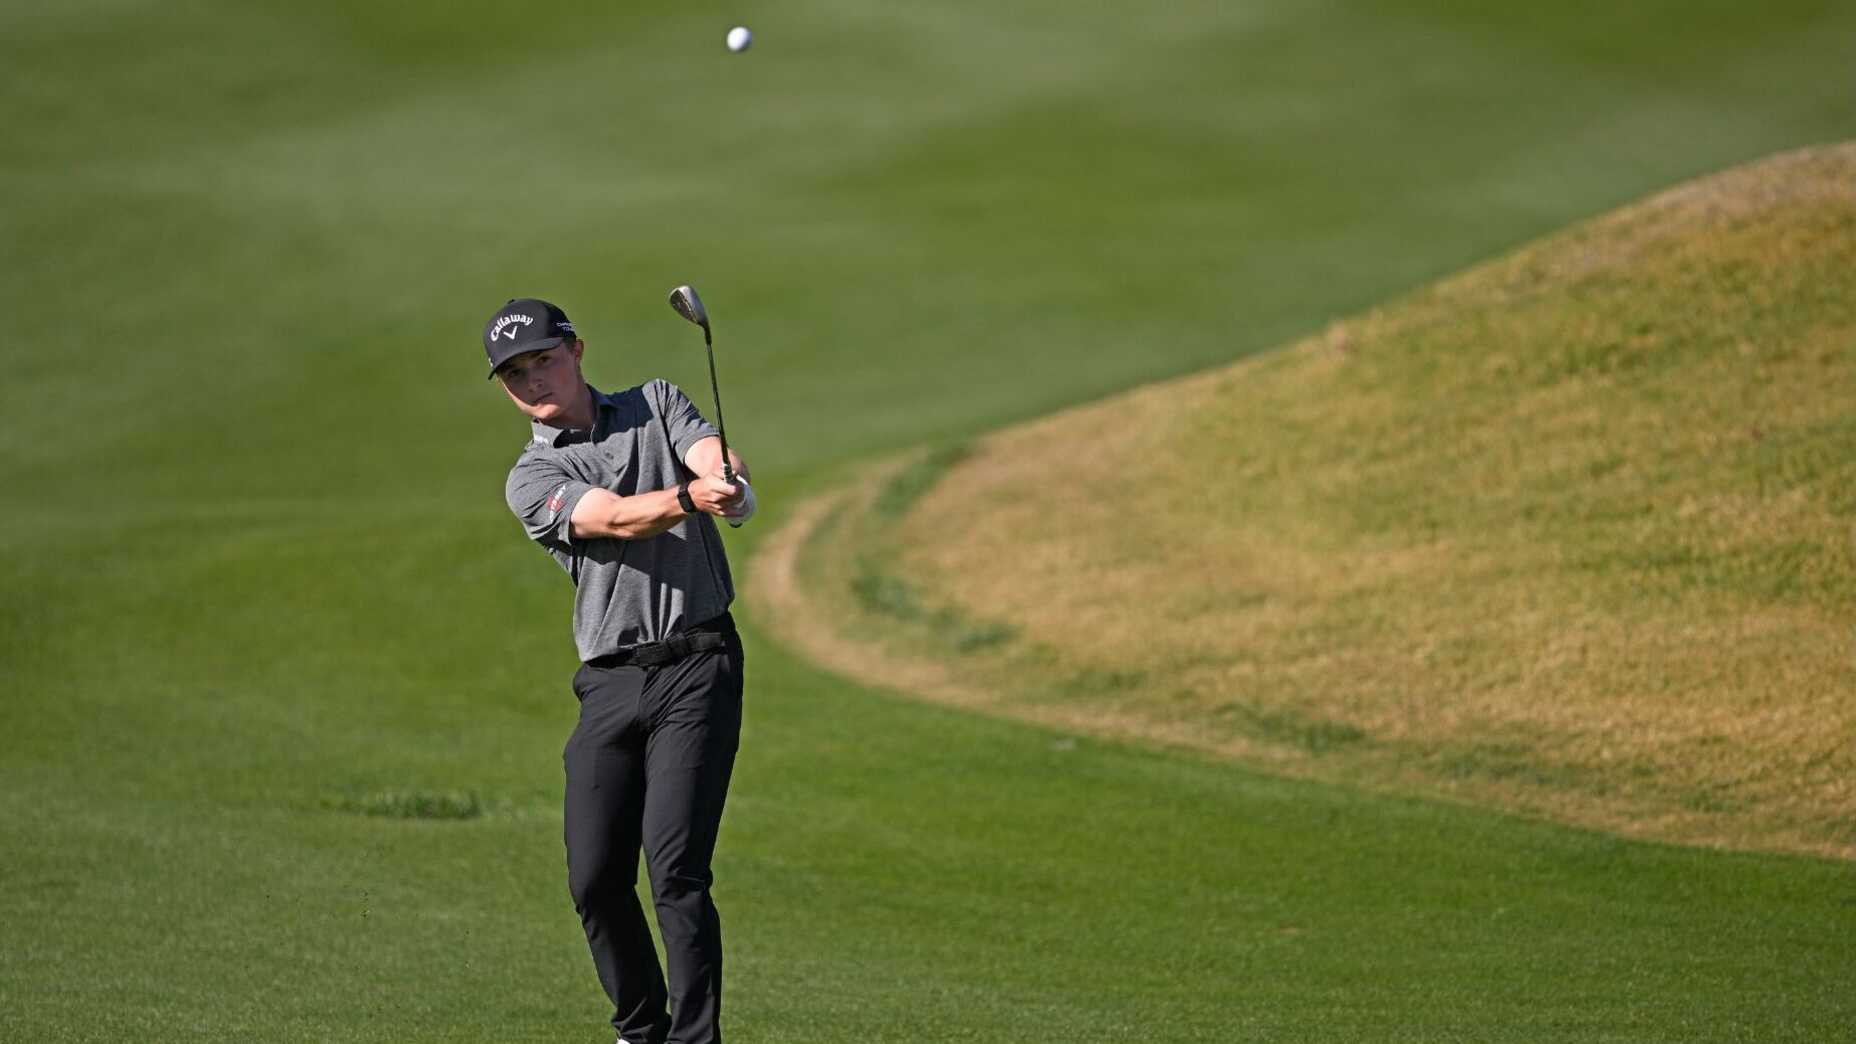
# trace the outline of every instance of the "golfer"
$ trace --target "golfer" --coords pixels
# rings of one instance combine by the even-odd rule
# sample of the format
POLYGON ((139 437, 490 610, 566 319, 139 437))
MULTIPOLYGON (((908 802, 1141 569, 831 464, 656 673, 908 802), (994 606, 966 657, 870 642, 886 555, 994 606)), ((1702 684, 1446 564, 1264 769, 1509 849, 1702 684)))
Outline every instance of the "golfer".
POLYGON ((572 628, 582 665, 572 680, 580 718, 565 747, 564 829, 569 885, 621 1044, 718 1044, 723 952, 718 914, 711 898, 711 862, 739 739, 743 685, 743 650, 728 611, 735 592, 714 517, 744 522, 755 506, 746 463, 731 454, 735 483, 723 480, 721 440, 680 389, 662 379, 608 395, 588 385, 581 372, 585 345, 562 310, 540 299, 516 299, 495 312, 482 336, 492 375, 531 424, 533 436, 508 474, 505 499, 526 530, 571 577, 576 589, 572 628), (668 966, 667 986, 635 888, 640 849, 644 855, 668 966))

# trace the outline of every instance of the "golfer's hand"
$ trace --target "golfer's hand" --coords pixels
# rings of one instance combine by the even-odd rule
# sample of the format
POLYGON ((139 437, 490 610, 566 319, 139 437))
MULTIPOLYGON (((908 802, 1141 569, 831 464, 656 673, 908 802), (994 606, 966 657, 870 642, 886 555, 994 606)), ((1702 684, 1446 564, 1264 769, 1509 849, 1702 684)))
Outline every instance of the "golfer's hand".
POLYGON ((730 525, 738 528, 753 517, 757 506, 755 493, 751 484, 737 477, 737 484, 740 488, 741 494, 736 505, 724 516, 730 525))
POLYGON ((704 476, 692 482, 689 488, 690 496, 700 511, 713 515, 726 515, 738 509, 743 499, 742 486, 726 481, 719 473, 712 475, 704 476))

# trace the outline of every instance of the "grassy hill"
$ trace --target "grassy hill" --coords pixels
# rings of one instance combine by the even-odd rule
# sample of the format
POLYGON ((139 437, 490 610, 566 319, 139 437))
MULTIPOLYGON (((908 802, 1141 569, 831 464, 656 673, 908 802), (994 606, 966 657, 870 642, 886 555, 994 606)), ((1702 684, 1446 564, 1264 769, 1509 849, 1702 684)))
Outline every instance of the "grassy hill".
POLYGON ((844 615, 783 613, 784 618, 896 638, 904 653, 944 655, 907 676, 866 650, 863 677, 911 677, 927 691, 1013 714, 1226 753, 1297 774, 1445 794, 1649 837, 1856 855, 1856 365, 1856 144, 1799 151, 1670 190, 1351 320, 1281 352, 1114 398, 919 459, 815 537, 808 567, 844 615))

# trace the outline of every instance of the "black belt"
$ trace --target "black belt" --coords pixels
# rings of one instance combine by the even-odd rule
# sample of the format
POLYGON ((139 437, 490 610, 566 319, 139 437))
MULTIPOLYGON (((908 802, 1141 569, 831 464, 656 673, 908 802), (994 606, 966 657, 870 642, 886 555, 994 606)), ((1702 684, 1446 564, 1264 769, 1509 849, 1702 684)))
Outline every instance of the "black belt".
POLYGON ((723 648, 735 629, 732 617, 726 612, 718 616, 690 627, 664 640, 632 646, 586 661, 589 666, 606 669, 624 666, 661 666, 676 662, 694 653, 723 648))

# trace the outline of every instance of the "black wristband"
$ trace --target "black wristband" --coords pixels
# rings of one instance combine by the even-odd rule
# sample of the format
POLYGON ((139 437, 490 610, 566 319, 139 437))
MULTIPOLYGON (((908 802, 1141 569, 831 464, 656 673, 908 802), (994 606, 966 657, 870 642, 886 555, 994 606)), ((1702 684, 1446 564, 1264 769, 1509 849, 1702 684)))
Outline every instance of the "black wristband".
POLYGON ((686 481, 679 484, 677 488, 677 500, 682 510, 689 515, 698 513, 697 507, 689 492, 690 482, 686 481))

